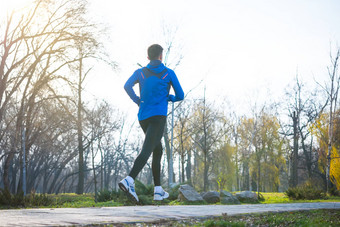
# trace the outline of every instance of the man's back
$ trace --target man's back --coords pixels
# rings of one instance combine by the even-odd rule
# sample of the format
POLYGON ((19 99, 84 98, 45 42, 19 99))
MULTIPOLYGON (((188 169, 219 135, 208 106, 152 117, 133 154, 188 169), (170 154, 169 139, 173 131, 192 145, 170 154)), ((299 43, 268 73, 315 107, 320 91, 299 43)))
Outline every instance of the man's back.
POLYGON ((148 118, 152 116, 161 115, 167 116, 167 111, 169 98, 176 99, 176 101, 182 100, 184 97, 183 91, 173 70, 166 68, 162 62, 158 60, 153 60, 145 67, 138 69, 134 73, 126 83, 124 87, 131 98, 135 102, 139 105, 138 119, 143 120, 148 118), (132 88, 135 83, 139 83, 140 93, 140 98, 134 94, 132 88), (175 90, 176 96, 169 97, 169 93, 171 84, 175 90))

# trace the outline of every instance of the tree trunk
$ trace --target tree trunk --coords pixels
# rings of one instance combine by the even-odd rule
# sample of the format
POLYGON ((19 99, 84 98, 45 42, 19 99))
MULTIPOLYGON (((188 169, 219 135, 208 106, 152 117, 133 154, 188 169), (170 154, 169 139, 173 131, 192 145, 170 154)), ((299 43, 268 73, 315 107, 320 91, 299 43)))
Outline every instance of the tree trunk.
POLYGON ((99 148, 101 156, 101 160, 100 164, 101 162, 100 166, 101 164, 100 169, 100 183, 101 181, 100 187, 101 192, 103 189, 103 179, 104 181, 103 174, 104 168, 103 163, 104 159, 103 155, 103 151, 100 146, 100 142, 99 144, 99 148))
POLYGON ((80 59, 79 62, 80 63, 79 68, 79 74, 78 91, 78 95, 77 116, 77 126, 78 146, 78 150, 79 154, 78 165, 79 170, 78 179, 77 194, 83 194, 84 190, 84 149, 83 144, 82 123, 82 85, 81 87, 82 81, 82 59, 80 59))
POLYGON ((182 182, 182 178, 183 168, 181 171, 181 161, 182 157, 180 153, 179 155, 178 164, 178 171, 179 169, 178 176, 178 183, 181 183, 182 182))
POLYGON ((205 151, 204 156, 204 185, 203 189, 205 193, 206 192, 208 188, 208 170, 207 155, 205 151))
POLYGON ((238 137, 236 132, 235 134, 235 149, 236 147, 235 154, 235 166, 236 182, 236 190, 239 191, 240 189, 240 182, 239 175, 238 160, 238 137))
POLYGON ((182 152, 181 163, 182 173, 181 171, 182 175, 182 181, 180 182, 185 182, 185 166, 184 168, 185 164, 185 157, 183 153, 182 152))
POLYGON ((244 176, 243 185, 243 190, 249 190, 250 181, 248 161, 245 161, 243 165, 243 178, 244 176))
POLYGON ((198 174, 198 159, 197 155, 198 157, 197 151, 194 151, 194 171, 193 175, 194 179, 192 182, 193 186, 198 185, 194 182, 196 182, 198 174))
POLYGON ((258 160, 258 170, 257 185, 257 189, 258 199, 260 199, 260 187, 261 173, 261 169, 260 160, 258 160))
POLYGON ((17 191, 15 191, 16 187, 17 177, 17 162, 13 162, 13 163, 10 168, 10 171, 12 175, 12 180, 10 186, 11 190, 13 190, 13 193, 17 193, 17 191))
POLYGON ((95 157, 94 156, 93 145, 93 141, 91 145, 92 163, 93 175, 94 179, 94 183, 95 199, 95 203, 97 203, 97 197, 98 199, 97 190, 97 185, 96 174, 94 162, 95 157))
POLYGON ((311 145, 308 149, 305 144, 305 139, 301 134, 300 132, 301 138, 301 143, 303 151, 304 156, 306 161, 306 169, 307 167, 308 178, 311 179, 312 177, 312 159, 311 155, 312 151, 312 147, 311 145))
MULTIPOLYGON (((170 184, 170 179, 173 179, 173 171, 170 170, 173 170, 173 167, 170 166, 172 162, 170 161, 171 157, 170 156, 171 150, 169 137, 168 133, 168 129, 167 125, 168 125, 166 122, 164 132, 163 138, 164 136, 164 141, 165 145, 167 158, 168 168, 168 180, 170 184)), ((169 186, 170 188, 170 185, 169 186)))
POLYGON ((14 155, 14 151, 12 147, 11 151, 5 159, 3 174, 4 189, 10 190, 10 186, 9 173, 10 168, 14 155))
POLYGON ((296 112, 294 110, 293 115, 293 127, 294 139, 293 137, 294 142, 293 147, 292 166, 291 185, 291 187, 296 187, 298 184, 298 132, 297 128, 298 120, 298 116, 296 116, 296 112))
POLYGON ((187 179, 189 185, 192 185, 191 172, 191 150, 188 150, 187 155, 188 160, 187 161, 186 171, 187 179))
MULTIPOLYGON (((105 155, 104 168, 104 188, 107 189, 108 189, 109 183, 109 176, 111 169, 111 164, 109 164, 109 153, 106 151, 104 155, 105 155)), ((115 162, 115 165, 117 165, 116 163, 118 162, 115 162)))
MULTIPOLYGON (((328 134, 328 150, 327 154, 326 179, 326 187, 327 193, 329 193, 330 185, 331 185, 330 176, 331 158, 333 133, 333 100, 331 100, 330 103, 329 123, 328 134)), ((333 82, 332 80, 332 85, 331 96, 333 96, 333 82)))

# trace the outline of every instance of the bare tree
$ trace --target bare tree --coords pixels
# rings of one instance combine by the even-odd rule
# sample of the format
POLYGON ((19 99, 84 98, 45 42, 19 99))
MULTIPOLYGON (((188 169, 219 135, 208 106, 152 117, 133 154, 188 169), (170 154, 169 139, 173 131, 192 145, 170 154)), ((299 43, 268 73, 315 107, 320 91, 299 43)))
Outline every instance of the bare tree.
MULTIPOLYGON (((175 40, 176 40, 176 35, 178 28, 178 26, 171 26, 164 23, 163 23, 162 27, 163 31, 163 36, 165 41, 165 45, 164 62, 165 66, 170 67, 174 70, 175 70, 177 66, 179 66, 183 58, 182 51, 182 45, 178 44, 175 40)), ((168 121, 165 126, 164 132, 163 136, 166 150, 168 166, 168 180, 169 186, 171 186, 173 177, 173 154, 171 153, 172 149, 170 145, 171 142, 169 138, 169 134, 170 132, 168 127, 169 123, 168 121)), ((173 114, 171 110, 168 114, 168 116, 169 116, 173 114)))
POLYGON ((107 134, 109 135, 113 132, 119 128, 119 120, 118 113, 111 108, 107 102, 103 102, 93 108, 91 111, 86 111, 88 112, 87 117, 87 121, 89 121, 90 129, 90 135, 88 135, 86 139, 88 144, 92 144, 90 146, 92 162, 93 181, 94 183, 95 198, 97 199, 97 183, 98 181, 96 175, 96 169, 101 168, 101 165, 95 166, 95 158, 98 152, 101 151, 101 141, 103 137, 107 134), (114 116, 115 113, 118 116, 114 116))
MULTIPOLYGON (((75 87, 70 77, 72 70, 77 67, 77 63, 95 55, 99 49, 98 43, 94 36, 94 24, 89 23, 84 16, 86 12, 86 1, 69 0, 57 1, 38 0, 34 2, 33 7, 23 14, 13 13, 7 18, 0 42, 1 61, 0 66, 0 125, 4 125, 3 121, 6 111, 11 103, 19 104, 15 118, 11 121, 15 126, 15 135, 9 148, 4 155, 4 172, 3 177, 5 188, 9 187, 10 182, 8 178, 10 166, 15 155, 20 154, 21 150, 18 146, 20 142, 20 134, 24 127, 26 132, 26 151, 29 155, 30 148, 36 139, 41 127, 34 124, 37 120, 40 104, 50 99, 56 99, 63 108, 72 116, 74 112, 68 105, 74 101, 71 96, 72 89, 66 90, 67 86, 75 87), (86 52, 79 54, 79 47, 86 48, 86 52), (64 88, 64 94, 61 94, 60 86, 64 88)), ((1 141, 4 134, 0 134, 1 141)), ((82 74, 82 70, 77 71, 82 74)))
POLYGON ((231 119, 233 119, 232 127, 231 132, 231 138, 233 138, 233 140, 235 148, 235 152, 234 156, 235 160, 235 167, 236 185, 236 190, 240 191, 240 183, 239 164, 239 152, 239 143, 240 137, 239 132, 240 122, 240 118, 236 115, 235 111, 232 115, 231 119))
MULTIPOLYGON (((22 96, 17 117, 17 136, 21 131, 22 123, 25 119, 26 125, 27 139, 29 136, 31 119, 37 96, 43 89, 50 88, 51 81, 60 78, 57 73, 61 68, 75 61, 69 56, 72 40, 79 38, 77 34, 86 25, 79 23, 83 9, 79 3, 71 0, 61 2, 55 5, 53 1, 45 5, 45 1, 41 0, 36 2, 33 8, 21 15, 11 14, 6 23, 4 35, 0 41, 2 56, 0 68, 0 122, 2 122, 5 111, 10 100, 15 97, 22 96)), ((4 169, 4 179, 5 187, 9 188, 8 174, 9 164, 13 158, 16 150, 13 146, 11 153, 7 154, 4 169)), ((14 139, 14 144, 19 143, 18 139, 14 139)))
POLYGON ((340 77, 338 72, 340 52, 340 50, 338 47, 334 57, 331 52, 330 54, 331 66, 327 68, 328 70, 329 81, 326 82, 324 86, 320 85, 326 93, 327 99, 326 105, 329 104, 329 114, 328 137, 328 144, 327 157, 326 180, 326 187, 328 193, 330 189, 330 176, 331 162, 331 158, 332 150, 334 142, 334 128, 335 114, 337 110, 337 106, 339 90, 340 86, 340 77))
POLYGON ((212 106, 212 104, 208 103, 205 96, 205 91, 204 96, 197 104, 192 122, 194 128, 194 132, 192 138, 195 144, 199 149, 202 153, 203 163, 204 167, 203 174, 203 189, 205 192, 208 188, 209 178, 208 179, 211 161, 211 155, 215 148, 217 149, 218 142, 220 142, 223 138, 226 123, 223 119, 222 114, 212 106))
MULTIPOLYGON (((177 124, 175 126, 175 135, 174 139, 177 145, 177 149, 179 157, 180 166, 179 173, 181 173, 179 177, 180 181, 181 182, 185 182, 185 163, 187 162, 189 166, 188 168, 192 169, 191 168, 191 151, 192 147, 191 140, 192 129, 190 127, 190 122, 189 116, 191 115, 191 111, 190 109, 191 103, 188 101, 190 100, 186 100, 177 108, 176 113, 176 120, 177 124), (187 158, 186 160, 186 156, 188 156, 187 158)), ((191 173, 187 171, 187 179, 190 183, 191 179, 191 173)))
POLYGON ((308 179, 312 179, 315 173, 317 160, 313 152, 313 136, 309 128, 323 111, 326 105, 322 105, 317 99, 318 95, 317 90, 307 89, 305 83, 301 81, 297 75, 295 79, 293 87, 286 90, 286 94, 287 100, 286 100, 288 115, 292 123, 283 125, 281 125, 282 133, 287 139, 292 137, 293 140, 289 163, 290 163, 290 186, 295 187, 298 185, 299 181, 298 169, 302 169, 302 165, 298 166, 298 163, 304 163, 308 174, 308 179))

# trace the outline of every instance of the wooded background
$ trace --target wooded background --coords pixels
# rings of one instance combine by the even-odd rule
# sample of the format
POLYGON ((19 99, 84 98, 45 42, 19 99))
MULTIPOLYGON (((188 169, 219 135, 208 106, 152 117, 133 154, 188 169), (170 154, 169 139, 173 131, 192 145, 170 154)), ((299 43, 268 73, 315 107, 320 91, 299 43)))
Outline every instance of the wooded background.
MULTIPOLYGON (((74 192, 80 194, 106 189, 118 190, 117 184, 129 171, 142 145, 143 137, 137 122, 131 124, 118 106, 113 106, 106 101, 84 100, 85 80, 99 61, 111 65, 113 72, 117 66, 113 56, 105 51, 103 40, 106 28, 90 21, 86 13, 87 2, 82 0, 45 1, 38 0, 33 7, 23 12, 15 12, 2 19, 0 30, 0 173, 0 188, 8 188, 13 194, 22 190, 24 164, 26 168, 27 192, 53 193, 74 192)), ((250 190, 265 192, 284 191, 288 188, 307 183, 328 191, 332 188, 340 189, 340 116, 338 95, 340 84, 338 64, 340 49, 336 47, 330 50, 327 81, 314 82, 314 88, 306 87, 297 74, 295 79, 286 89, 286 94, 279 102, 251 103, 248 115, 238 115, 223 99, 213 100, 206 97, 204 89, 201 97, 187 97, 183 102, 175 104, 174 119, 174 179, 176 183, 189 183, 199 191, 218 190, 222 189, 231 191, 250 190)), ((170 142, 171 110, 163 141, 165 152, 162 168, 162 182, 167 185, 170 142)), ((184 57, 178 54, 172 62, 168 62, 173 46, 170 36, 165 51, 165 64, 176 68, 184 57)), ((146 184, 152 184, 151 164, 147 164, 137 179, 146 184)))

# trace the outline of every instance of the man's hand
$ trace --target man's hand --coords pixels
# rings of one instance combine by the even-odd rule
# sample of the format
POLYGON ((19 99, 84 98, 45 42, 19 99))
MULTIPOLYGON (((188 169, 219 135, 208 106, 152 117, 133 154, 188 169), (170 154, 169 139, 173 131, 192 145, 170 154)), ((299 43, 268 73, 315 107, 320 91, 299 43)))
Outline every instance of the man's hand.
POLYGON ((173 95, 169 95, 168 97, 168 101, 175 102, 175 96, 173 95))

